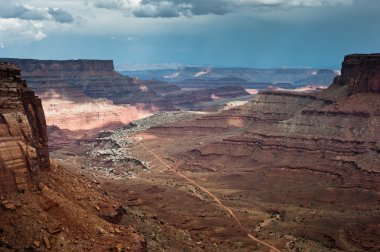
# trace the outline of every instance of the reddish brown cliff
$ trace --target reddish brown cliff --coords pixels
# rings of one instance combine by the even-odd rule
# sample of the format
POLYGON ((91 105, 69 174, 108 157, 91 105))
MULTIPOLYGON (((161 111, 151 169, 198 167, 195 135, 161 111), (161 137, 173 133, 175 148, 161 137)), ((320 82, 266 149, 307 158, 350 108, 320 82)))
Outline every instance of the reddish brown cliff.
POLYGON ((32 184, 34 177, 40 169, 49 169, 50 162, 47 144, 46 123, 40 99, 28 88, 20 76, 20 69, 13 65, 5 64, 0 64, 0 175, 0 193, 6 193, 18 191, 28 190, 32 184))
POLYGON ((349 94, 362 93, 380 93, 380 54, 355 54, 346 56, 342 64, 342 75, 336 78, 335 83, 343 86, 348 85, 349 94))

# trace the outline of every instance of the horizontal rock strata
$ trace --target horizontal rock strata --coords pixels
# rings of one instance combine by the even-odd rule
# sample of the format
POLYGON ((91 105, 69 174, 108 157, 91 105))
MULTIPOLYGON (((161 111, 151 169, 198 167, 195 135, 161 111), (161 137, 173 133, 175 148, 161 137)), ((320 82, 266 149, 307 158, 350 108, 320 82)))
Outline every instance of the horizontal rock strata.
POLYGON ((20 69, 14 65, 6 64, 0 64, 0 174, 0 193, 7 193, 27 190, 33 185, 33 178, 37 173, 39 169, 49 169, 50 163, 47 144, 46 123, 45 118, 40 99, 27 87, 25 82, 20 78, 20 69))

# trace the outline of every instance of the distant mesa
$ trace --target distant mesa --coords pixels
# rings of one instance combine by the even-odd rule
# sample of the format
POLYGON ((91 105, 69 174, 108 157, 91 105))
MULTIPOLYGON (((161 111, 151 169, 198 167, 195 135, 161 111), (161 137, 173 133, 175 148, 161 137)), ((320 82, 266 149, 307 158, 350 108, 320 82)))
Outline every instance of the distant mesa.
POLYGON ((54 75, 58 72, 63 73, 61 72, 82 71, 114 71, 113 60, 51 60, 23 59, 0 59, 0 61, 4 61, 11 62, 19 66, 23 72, 28 73, 31 75, 33 74, 38 75, 39 73, 45 75, 54 75))
POLYGON ((336 72, 332 70, 328 69, 320 69, 319 71, 318 69, 317 75, 324 75, 322 74, 330 75, 334 75, 332 74, 336 75, 336 72))
MULTIPOLYGON (((54 90, 67 97, 87 96, 93 98, 105 98, 111 100, 116 104, 125 104, 138 105, 147 109, 153 108, 166 109, 172 109, 172 105, 155 92, 160 90, 160 82, 147 84, 135 78, 126 77, 114 71, 113 60, 45 60, 23 59, 0 59, 2 61, 12 62, 21 68, 23 77, 27 80, 31 88, 39 94, 54 90), (148 87, 155 86, 152 88, 148 87)), ((166 90, 171 87, 165 86, 166 90)), ((173 89, 177 88, 174 85, 173 89)))
POLYGON ((226 82, 235 83, 249 89, 255 88, 264 89, 268 86, 274 85, 278 83, 287 83, 293 85, 292 88, 295 88, 301 85, 323 85, 327 86, 331 84, 336 74, 336 70, 329 69, 307 68, 274 68, 270 69, 250 68, 228 67, 210 67, 206 68, 202 67, 181 67, 177 69, 160 69, 150 70, 128 71, 121 71, 122 74, 131 76, 135 76, 142 79, 154 79, 172 82, 182 87, 194 87, 194 83, 204 82, 204 85, 214 85, 217 81, 225 85, 226 82))
POLYGON ((335 71, 328 69, 320 69, 316 74, 303 79, 298 80, 293 83, 299 86, 312 85, 324 85, 328 84, 328 85, 332 83, 334 79, 337 75, 335 71))

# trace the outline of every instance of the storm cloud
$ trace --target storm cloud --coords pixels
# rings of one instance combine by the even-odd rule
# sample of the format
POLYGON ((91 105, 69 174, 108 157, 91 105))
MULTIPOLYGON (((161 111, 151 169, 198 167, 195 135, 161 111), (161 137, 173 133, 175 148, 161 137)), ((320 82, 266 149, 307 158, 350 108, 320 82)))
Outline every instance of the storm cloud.
POLYGON ((98 1, 93 5, 96 7, 111 10, 117 10, 122 11, 126 16, 143 17, 154 17, 170 18, 182 16, 192 16, 207 15, 211 14, 216 15, 224 15, 230 13, 258 10, 263 11, 268 11, 301 7, 316 7, 328 5, 345 4, 352 4, 353 0, 242 0, 238 1, 234 0, 163 0, 113 0, 111 1, 98 1))
POLYGON ((5 49, 8 45, 34 41, 39 41, 48 37, 48 30, 55 29, 60 26, 64 26, 65 24, 72 23, 74 20, 73 16, 68 12, 61 8, 54 8, 43 5, 35 5, 33 1, 26 4, 22 4, 18 1, 0 0, 0 5, 2 6, 0 9, 0 49, 5 49))
POLYGON ((70 23, 74 20, 71 14, 66 11, 59 8, 49 8, 48 11, 49 14, 53 17, 55 21, 62 23, 70 23))
POLYGON ((48 18, 47 14, 44 10, 30 7, 29 8, 23 5, 17 4, 6 4, 2 1, 0 1, 0 3, 2 6, 0 10, 0 17, 3 18, 15 18, 27 20, 43 20, 48 18))
POLYGON ((380 36, 377 31, 380 23, 380 1, 376 0, 72 0, 58 1, 36 0, 0 0, 0 53, 5 57, 48 58, 64 59, 71 58, 94 58, 115 59, 115 65, 128 63, 145 64, 161 64, 173 62, 177 64, 258 67, 277 67, 281 66, 298 67, 339 67, 342 58, 345 54, 379 52, 380 36))
POLYGON ((27 5, 23 5, 19 3, 9 3, 9 1, 0 0, 0 5, 2 6, 0 10, 0 18, 5 19, 15 19, 37 21, 48 20, 52 20, 61 23, 71 23, 74 19, 70 13, 60 8, 42 7, 36 7, 27 5))

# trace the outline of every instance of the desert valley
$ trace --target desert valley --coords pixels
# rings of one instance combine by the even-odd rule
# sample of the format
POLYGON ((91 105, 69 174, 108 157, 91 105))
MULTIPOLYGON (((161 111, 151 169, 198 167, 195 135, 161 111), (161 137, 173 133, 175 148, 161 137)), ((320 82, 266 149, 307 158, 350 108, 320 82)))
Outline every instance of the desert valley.
POLYGON ((232 84, 218 86, 204 78, 202 87, 185 87, 161 80, 146 81, 122 75, 114 71, 111 61, 45 61, 14 59, 3 59, 1 66, 1 203, 0 248, 6 251, 43 251, 51 249, 55 251, 319 251, 376 251, 380 249, 380 187, 380 141, 378 131, 380 120, 380 54, 345 56, 341 72, 328 88, 301 88, 292 82, 286 87, 275 88, 273 84, 257 89, 259 93, 252 95, 246 91, 254 88, 254 79, 248 88, 232 84))
POLYGON ((252 252, 380 252, 380 32, 380 1, 370 0, 71 0, 57 1, 35 0, 0 0, 0 252, 252 252))

